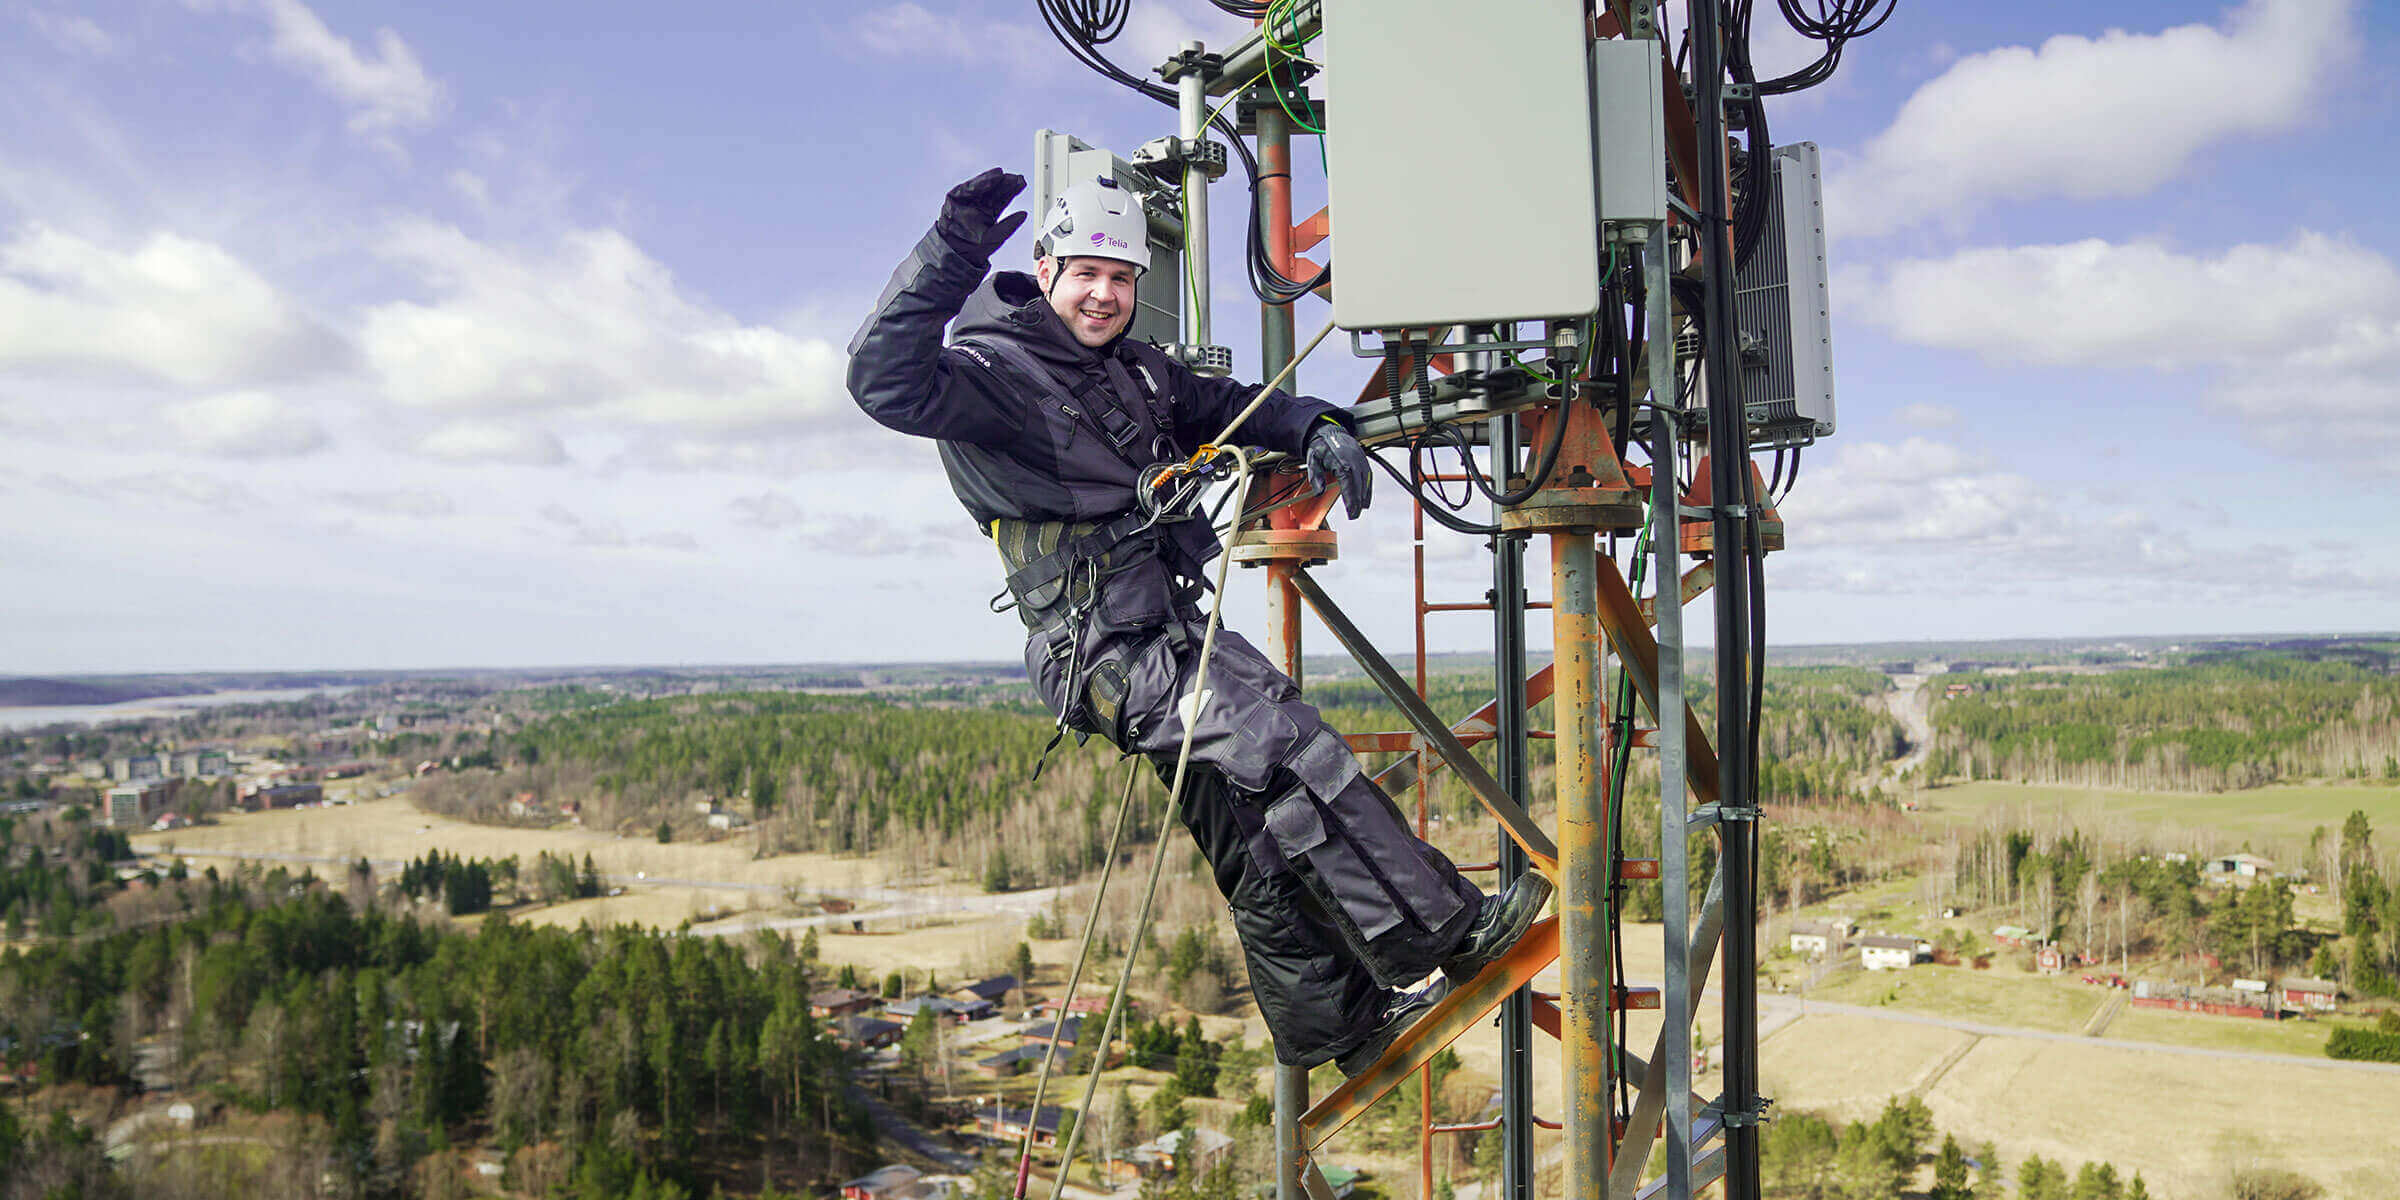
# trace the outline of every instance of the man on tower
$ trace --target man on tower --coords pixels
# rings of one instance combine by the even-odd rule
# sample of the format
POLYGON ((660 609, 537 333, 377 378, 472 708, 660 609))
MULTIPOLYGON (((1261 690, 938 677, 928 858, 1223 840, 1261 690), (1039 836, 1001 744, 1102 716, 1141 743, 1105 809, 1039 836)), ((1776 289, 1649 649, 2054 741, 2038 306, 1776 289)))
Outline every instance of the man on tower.
MULTIPOLYGON (((1127 339, 1138 279, 1150 261, 1141 201, 1106 178, 1070 185, 1038 227, 1035 273, 988 273, 991 255, 1028 217, 1002 214, 1026 182, 995 167, 956 187, 850 344, 849 392, 867 414, 896 431, 935 439, 954 492, 1001 553, 1009 593, 1029 632, 1025 664, 1036 692, 1078 738, 1096 733, 1170 777, 1191 720, 1191 768, 1178 814, 1206 856, 1230 905, 1254 993, 1283 1063, 1308 1067, 1332 1058, 1347 1075, 1364 1070, 1454 982, 1468 980, 1520 939, 1549 898, 1548 879, 1530 871, 1491 897, 1463 881, 1447 857, 1418 839, 1291 680, 1239 635, 1220 630, 1197 713, 1183 703, 1203 646, 1201 567, 1221 549, 1204 520, 1153 520, 1139 492, 1157 466, 1182 460, 1250 401, 1258 389, 1195 375, 1155 346, 1127 339), (1438 969, 1446 979, 1404 991, 1438 969)), ((1367 456, 1340 410, 1320 400, 1273 392, 1242 428, 1244 442, 1304 457, 1312 484, 1339 483, 1350 518, 1364 510, 1372 483, 1367 456)))

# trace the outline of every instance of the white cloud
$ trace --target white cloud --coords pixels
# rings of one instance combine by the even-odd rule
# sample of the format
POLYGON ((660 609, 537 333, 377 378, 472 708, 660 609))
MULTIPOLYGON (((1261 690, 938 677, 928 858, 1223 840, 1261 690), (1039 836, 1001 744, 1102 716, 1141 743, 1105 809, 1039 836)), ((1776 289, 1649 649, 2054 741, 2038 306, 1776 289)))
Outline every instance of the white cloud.
POLYGON ((1854 442, 1842 444, 1827 463, 1813 464, 1804 482, 1783 508, 1784 515, 1811 545, 1885 545, 1903 543, 1935 543, 1958 546, 2016 543, 2039 536, 2055 515, 2043 489, 2028 478, 1975 462, 1949 443, 1914 437, 1897 444, 1854 442))
POLYGON ((727 506, 733 511, 737 524, 767 529, 779 529, 797 525, 805 519, 806 513, 802 507, 782 493, 770 491, 735 498, 727 506))
POLYGON ((282 457, 304 454, 322 447, 329 441, 323 427, 311 416, 269 392, 239 391, 212 395, 169 405, 162 411, 165 418, 192 448, 208 453, 240 458, 282 457))
POLYGON ((1895 416, 1902 424, 1921 429, 1937 429, 1950 427, 1960 420, 1961 415, 1955 407, 1929 402, 1917 402, 1905 405, 1896 412, 1895 416))
POLYGON ((2155 243, 2112 243, 2097 238, 2059 245, 1974 248, 1940 259, 1913 259, 1844 274, 1845 306, 1917 344, 1972 351, 1994 361, 2093 366, 2152 365, 2170 367, 2281 358, 2299 344, 2316 344, 2320 355, 2377 354, 2387 347, 2391 330, 2382 322, 2400 306, 2400 274, 2387 259, 2346 239, 2304 232, 2282 245, 2241 244, 2210 256, 2187 255, 2155 243))
POLYGON ((115 57, 124 50, 123 41, 86 17, 35 9, 26 11, 24 15, 29 24, 56 47, 69 52, 99 58, 115 57))
POLYGON ((361 341, 369 365, 389 397, 404 406, 451 411, 574 411, 696 433, 731 433, 805 425, 847 407, 842 378, 846 360, 840 346, 765 326, 747 325, 682 294, 668 270, 615 231, 577 231, 562 237, 552 254, 538 255, 481 243, 450 227, 411 221, 396 228, 380 249, 416 273, 436 296, 431 302, 394 302, 368 310, 361 341))
POLYGON ((559 465, 568 460, 561 440, 548 430, 519 425, 475 420, 460 420, 438 427, 418 440, 414 448, 420 455, 452 462, 492 462, 542 466, 559 465))
POLYGON ((237 385, 293 378, 339 365, 348 354, 340 339, 311 319, 262 277, 218 246, 162 231, 131 251, 116 250, 47 226, 33 225, 0 246, 0 366, 155 379, 193 387, 237 385))
POLYGON ((230 513, 253 509, 260 503, 256 494, 240 483, 192 472, 154 471, 107 477, 71 477, 54 474, 45 476, 43 481, 56 490, 101 501, 143 503, 166 502, 230 513))
MULTIPOLYGON (((2048 601, 2069 590, 2125 597, 2172 587, 2188 598, 2202 594, 2253 598, 2263 590, 2378 593, 2400 583, 2387 573, 2358 567, 2357 557, 2337 548, 2226 544, 2213 528, 2202 536, 2164 523, 2144 510, 2087 499, 2063 505, 2055 489, 1964 453, 1948 443, 1912 437, 1899 444, 1850 442, 1810 470, 1780 510, 1788 523, 1790 549, 1769 560, 1775 586, 1851 594, 1954 595, 1961 580, 1974 580, 1978 592, 2034 587, 2048 601)), ((2179 519, 2199 516, 2179 506, 2179 519)))
POLYGON ((1845 306, 1906 341, 1976 354, 1993 363, 2083 367, 2141 366, 2198 372, 2203 404, 2242 421, 2257 438, 2289 454, 2371 468, 2400 456, 2400 270, 2389 259, 2346 238, 2303 232, 2281 244, 2242 244, 2209 254, 2185 254, 2155 243, 2112 243, 2095 239, 2063 245, 1981 248, 1845 274, 1845 306))
POLYGON ((1070 61, 1047 32, 1034 23, 990 20, 976 16, 935 14, 918 4, 905 1, 859 12, 850 22, 850 33, 861 46, 881 55, 919 60, 944 60, 969 64, 996 64, 1022 77, 1046 74, 1054 64, 1070 61))
POLYGON ((446 516, 455 511, 455 503, 446 494, 422 489, 337 491, 327 494, 327 499, 344 508, 371 515, 428 518, 446 516))
POLYGON ((376 30, 373 55, 362 54, 356 44, 332 31, 309 7, 298 0, 258 0, 257 9, 269 23, 272 35, 269 53, 344 103, 351 111, 349 128, 356 133, 379 136, 427 127, 439 117, 445 102, 442 86, 429 77, 408 44, 389 27, 376 30))
POLYGON ((550 528, 565 534, 573 546, 609 549, 645 548, 682 552, 696 551, 699 547, 698 540, 688 533, 676 531, 658 532, 631 538, 620 523, 613 520, 582 516, 557 503, 542 506, 538 513, 550 528))
POLYGON ((1928 222, 1956 225, 1983 207, 2010 200, 2052 195, 2083 198, 2140 196, 2183 173, 2196 156, 2217 142, 2285 130, 2307 118, 2320 87, 2343 76, 2336 69, 2354 42, 2349 0, 2248 0, 2217 28, 2193 23, 2150 34, 2112 30, 2097 37, 2057 35, 2035 48, 2005 47, 1964 57, 1912 95, 1886 130, 1828 180, 1828 210, 1840 214, 1837 234, 1869 236, 1928 222))

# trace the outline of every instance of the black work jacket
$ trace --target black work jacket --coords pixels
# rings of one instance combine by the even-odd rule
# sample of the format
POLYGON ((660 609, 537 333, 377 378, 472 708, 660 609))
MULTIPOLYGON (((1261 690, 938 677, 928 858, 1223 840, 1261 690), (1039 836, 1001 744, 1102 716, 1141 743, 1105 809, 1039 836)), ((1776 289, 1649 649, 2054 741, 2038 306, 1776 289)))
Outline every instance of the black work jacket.
MULTIPOLYGON (((1025 272, 1002 272, 985 281, 990 262, 982 252, 948 242, 938 231, 928 231, 897 271, 849 346, 848 391, 868 416, 896 431, 940 440, 942 460, 955 494, 982 528, 998 518, 1044 521, 1100 521, 1134 510, 1141 469, 1166 458, 1184 456, 1218 433, 1258 390, 1231 380, 1198 376, 1153 345, 1120 337, 1097 349, 1077 342, 1025 272), (1031 355, 1047 378, 1031 382, 989 347, 1005 340, 1031 355), (1128 420, 1140 426, 1118 446, 1128 420)), ((1244 423, 1236 439, 1246 445, 1300 454, 1313 424, 1327 417, 1347 426, 1348 417, 1329 403, 1277 391, 1244 423)), ((1201 522, 1185 522, 1177 532, 1187 567, 1216 553, 1215 541, 1201 522)))

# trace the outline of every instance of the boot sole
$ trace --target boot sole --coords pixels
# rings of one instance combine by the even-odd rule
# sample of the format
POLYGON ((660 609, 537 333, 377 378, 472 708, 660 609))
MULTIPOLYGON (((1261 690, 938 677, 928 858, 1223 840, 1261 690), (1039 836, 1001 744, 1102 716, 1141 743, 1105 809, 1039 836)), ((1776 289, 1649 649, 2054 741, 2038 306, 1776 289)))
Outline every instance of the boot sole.
POLYGON ((1370 1068, 1385 1055, 1396 1041, 1434 1008, 1450 989, 1450 982, 1445 978, 1427 986, 1430 994, 1406 1021, 1394 1021, 1365 1043, 1336 1057, 1335 1063, 1346 1079, 1353 1078, 1370 1068), (1345 1064, 1363 1055, 1363 1061, 1358 1061, 1356 1071, 1345 1064))
POLYGON ((1521 916, 1515 920, 1491 949, 1458 966, 1445 964, 1443 972, 1455 987, 1464 985, 1512 949, 1527 933, 1551 898, 1554 888, 1547 877, 1534 871, 1525 877, 1525 882, 1538 886, 1540 895, 1537 900, 1523 907, 1521 916))

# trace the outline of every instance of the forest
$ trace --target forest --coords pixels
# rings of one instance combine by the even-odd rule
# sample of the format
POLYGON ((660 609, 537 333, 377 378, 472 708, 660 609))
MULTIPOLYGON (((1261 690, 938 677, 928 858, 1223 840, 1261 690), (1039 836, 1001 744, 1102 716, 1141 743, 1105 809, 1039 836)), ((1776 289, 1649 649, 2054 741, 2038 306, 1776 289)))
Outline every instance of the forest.
POLYGON ((2299 779, 2360 779, 2400 782, 2400 676, 2344 659, 2313 661, 2291 655, 2262 651, 2205 656, 2177 665, 2089 674, 1979 672, 1946 677, 1965 691, 1934 706, 1936 745, 1928 767, 1931 778, 1962 777, 2106 787, 2221 791, 2299 779))
POLYGON ((205 1160, 181 1155, 99 1171, 90 1139, 68 1124, 8 1131, 0 1175, 36 1185, 32 1194, 86 1197, 316 1194, 315 1180, 332 1177, 338 1195, 443 1195, 461 1166, 451 1147, 486 1140, 504 1153, 509 1185, 535 1194, 586 1197, 705 1195, 729 1179, 751 1192, 769 1180, 806 1190, 853 1172, 873 1156, 870 1120, 849 1085, 851 1058, 808 1012, 805 997, 825 976, 806 946, 766 934, 747 942, 673 937, 621 927, 571 932, 512 924, 495 914, 471 933, 421 924, 377 907, 372 876, 335 883, 278 869, 162 882, 187 912, 181 920, 102 936, 46 941, 0 954, 0 1046, 9 1047, 10 1067, 59 1086, 173 1088, 212 1108, 303 1118, 238 1190, 193 1174, 205 1160))

